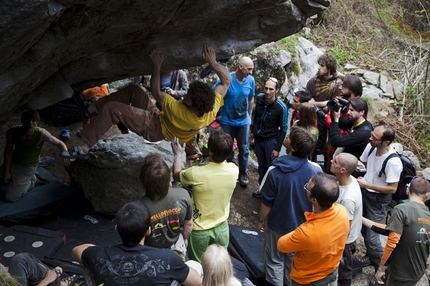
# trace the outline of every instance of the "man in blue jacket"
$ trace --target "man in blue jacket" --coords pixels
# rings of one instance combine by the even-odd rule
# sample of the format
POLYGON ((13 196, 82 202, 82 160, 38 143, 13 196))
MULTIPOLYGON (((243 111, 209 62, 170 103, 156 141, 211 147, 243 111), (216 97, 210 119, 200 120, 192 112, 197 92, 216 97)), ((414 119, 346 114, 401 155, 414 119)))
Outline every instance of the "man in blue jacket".
MULTIPOLYGON (((258 161, 258 182, 260 184, 268 168, 272 165, 272 161, 278 157, 288 128, 288 111, 286 105, 277 97, 280 87, 278 80, 276 78, 270 77, 265 81, 264 93, 257 94, 256 105, 253 118, 253 123, 251 129, 251 140, 254 139, 254 148, 258 161)), ((254 197, 261 197, 260 189, 258 189, 252 193, 254 197)))
POLYGON ((312 211, 312 205, 308 199, 304 186, 310 179, 315 174, 322 171, 321 167, 317 164, 309 161, 307 159, 312 153, 315 147, 316 141, 309 131, 301 127, 293 126, 284 143, 286 145, 288 154, 275 159, 269 168, 261 183, 261 189, 262 200, 256 228, 261 232, 266 231, 265 239, 264 256, 265 265, 266 281, 274 285, 290 285, 291 281, 290 274, 292 260, 294 255, 293 253, 285 254, 278 251, 277 246, 277 242, 280 237, 292 231, 305 221, 304 212, 308 212, 312 211))

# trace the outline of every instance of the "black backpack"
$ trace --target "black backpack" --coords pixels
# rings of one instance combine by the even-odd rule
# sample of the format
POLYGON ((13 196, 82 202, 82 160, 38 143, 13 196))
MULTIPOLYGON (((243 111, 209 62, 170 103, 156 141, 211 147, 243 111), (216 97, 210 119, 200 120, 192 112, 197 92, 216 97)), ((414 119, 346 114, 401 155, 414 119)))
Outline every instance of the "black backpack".
MULTIPOLYGON (((396 192, 393 195, 393 200, 397 202, 401 200, 408 199, 408 195, 406 193, 407 184, 410 183, 411 179, 416 175, 416 171, 414 163, 406 156, 396 152, 389 155, 383 162, 382 167, 378 175, 380 178, 385 172, 385 168, 388 160, 394 157, 399 157, 401 161, 403 166, 403 170, 401 173, 396 192)), ((372 147, 369 152, 368 156, 372 153, 375 148, 376 147, 372 147)))

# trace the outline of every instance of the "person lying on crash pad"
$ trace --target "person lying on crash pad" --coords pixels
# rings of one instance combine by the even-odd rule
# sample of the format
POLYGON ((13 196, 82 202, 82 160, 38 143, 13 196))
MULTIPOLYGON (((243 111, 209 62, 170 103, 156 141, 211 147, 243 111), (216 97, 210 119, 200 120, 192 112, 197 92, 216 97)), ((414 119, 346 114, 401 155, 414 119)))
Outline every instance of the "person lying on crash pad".
POLYGON ((62 268, 58 266, 52 269, 49 268, 33 255, 25 252, 23 253, 17 254, 11 258, 9 269, 0 264, 0 285, 5 286, 13 286, 28 285, 45 286, 49 285, 56 286, 65 286, 74 285, 78 278, 76 274, 69 276, 64 276, 62 268))

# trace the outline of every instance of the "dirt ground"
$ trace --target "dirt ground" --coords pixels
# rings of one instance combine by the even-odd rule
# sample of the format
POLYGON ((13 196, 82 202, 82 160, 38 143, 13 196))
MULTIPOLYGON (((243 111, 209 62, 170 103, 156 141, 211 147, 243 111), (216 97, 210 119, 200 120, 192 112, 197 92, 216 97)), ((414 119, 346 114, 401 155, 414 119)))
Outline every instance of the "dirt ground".
MULTIPOLYGON (((228 221, 231 224, 249 227, 254 227, 257 218, 260 205, 260 199, 252 197, 252 192, 258 188, 258 175, 257 170, 251 166, 249 168, 249 185, 245 188, 241 187, 238 183, 233 194, 231 202, 231 209, 228 221)), ((55 162, 46 168, 50 172, 59 180, 65 184, 70 185, 70 178, 64 167, 57 148, 48 144, 45 144, 42 152, 42 156, 50 156, 55 158, 55 162)), ((373 267, 365 267, 362 272, 354 276, 352 285, 367 285, 373 275, 373 267)), ((9 121, 0 127, 0 150, 4 150, 5 144, 5 134, 8 128, 14 125, 20 124, 20 115, 17 114, 11 117, 9 121)), ((80 145, 82 142, 80 138, 77 134, 78 129, 82 128, 81 121, 67 126, 70 130, 71 137, 64 143, 69 147, 76 145, 80 145)), ((58 127, 52 126, 43 121, 39 125, 47 130, 53 135, 59 138, 64 127, 58 127)), ((364 255, 365 251, 364 244, 361 239, 358 245, 355 257, 360 257, 364 255)), ((121 133, 115 126, 103 137, 108 137, 117 134, 121 133)), ((417 285, 429 285, 425 275, 417 285)), ((0 152, 1 160, 3 162, 3 152, 0 152)))

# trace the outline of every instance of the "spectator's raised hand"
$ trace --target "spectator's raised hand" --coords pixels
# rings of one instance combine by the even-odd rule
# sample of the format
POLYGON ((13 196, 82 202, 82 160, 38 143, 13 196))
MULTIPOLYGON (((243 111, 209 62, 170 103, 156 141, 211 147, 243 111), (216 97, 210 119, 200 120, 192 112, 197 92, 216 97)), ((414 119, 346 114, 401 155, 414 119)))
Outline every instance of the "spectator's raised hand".
POLYGON ((185 152, 185 143, 181 145, 180 143, 179 145, 179 141, 177 137, 174 137, 171 143, 171 145, 174 156, 179 156, 183 153, 185 152))

